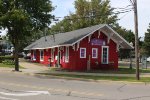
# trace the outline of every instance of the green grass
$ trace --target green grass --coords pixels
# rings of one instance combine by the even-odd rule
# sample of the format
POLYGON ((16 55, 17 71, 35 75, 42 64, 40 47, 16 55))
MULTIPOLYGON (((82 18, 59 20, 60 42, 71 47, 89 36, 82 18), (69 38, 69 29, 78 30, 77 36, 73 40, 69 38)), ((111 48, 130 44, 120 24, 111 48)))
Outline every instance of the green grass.
MULTIPOLYGON (((0 67, 11 68, 15 68, 15 65, 11 65, 0 63, 0 67)), ((21 66, 18 66, 23 69, 25 69, 21 66)))
POLYGON ((136 77, 130 77, 116 76, 99 76, 85 75, 78 75, 64 74, 43 74, 46 75, 55 76, 59 76, 61 79, 61 77, 65 77, 69 78, 67 77, 71 78, 86 79, 98 80, 102 80, 117 81, 121 81, 136 82, 150 82, 150 77, 143 77, 138 81, 134 78, 136 77))
MULTIPOLYGON (((119 66, 117 73, 122 74, 135 74, 136 70, 135 68, 130 69, 129 67, 125 67, 119 66)), ((149 69, 140 68, 140 73, 150 73, 150 69, 148 68, 149 69)))
MULTIPOLYGON (((129 67, 119 66, 118 70, 97 70, 87 71, 89 72, 85 71, 85 73, 102 73, 107 74, 105 73, 110 74, 135 74, 136 70, 135 68, 130 69, 129 67)), ((65 72, 68 70, 63 70, 59 68, 51 67, 50 66, 50 71, 65 71, 65 72)), ((146 69, 144 69, 140 68, 140 73, 150 73, 150 68, 146 69)))
MULTIPOLYGON (((150 82, 150 77, 141 77, 140 81, 137 81, 135 77, 131 76, 132 77, 118 76, 98 76, 94 75, 96 76, 90 75, 74 75, 70 73, 71 74, 62 74, 64 73, 60 74, 55 74, 49 73, 45 74, 44 72, 44 75, 57 76, 62 77, 77 78, 86 79, 99 80, 103 80, 118 81, 122 81, 137 82, 150 82)), ((112 74, 133 74, 131 75, 135 74, 136 70, 135 68, 131 69, 128 67, 119 66, 118 70, 98 70, 86 72, 84 73, 97 73, 112 74)), ((148 68, 149 69, 144 69, 140 68, 140 73, 150 73, 150 69, 148 68)), ((59 71, 59 70, 59 68, 50 68, 50 71, 59 71)), ((62 70, 60 70, 60 71, 64 71, 62 70)))

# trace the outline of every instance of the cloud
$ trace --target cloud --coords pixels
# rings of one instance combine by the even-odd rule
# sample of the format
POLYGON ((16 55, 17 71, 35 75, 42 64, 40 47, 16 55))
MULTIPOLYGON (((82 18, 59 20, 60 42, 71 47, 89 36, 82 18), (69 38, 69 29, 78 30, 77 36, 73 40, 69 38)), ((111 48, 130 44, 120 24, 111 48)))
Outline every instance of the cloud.
MULTIPOLYGON (((149 9, 150 9, 149 3, 150 5, 150 0, 137 0, 138 5, 138 9, 139 25, 139 34, 140 36, 144 36, 144 34, 146 31, 150 22, 150 13, 149 9)), ((56 15, 54 16, 60 17, 67 16, 71 10, 71 12, 74 12, 74 6, 73 4, 75 0, 52 0, 54 6, 58 6, 57 7, 53 13, 54 14, 56 15)), ((128 29, 132 29, 130 30, 134 31, 134 17, 133 12, 133 11, 126 14, 120 14, 119 17, 120 18, 122 19, 118 21, 120 25, 128 29)), ((125 6, 132 4, 128 1, 130 0, 110 0, 111 6, 116 8, 117 7, 127 7, 125 6)))
POLYGON ((52 0, 53 7, 54 6, 56 6, 56 8, 54 12, 52 13, 56 15, 56 17, 61 17, 66 16, 70 13, 68 12, 74 12, 74 4, 73 6, 74 0, 52 0))

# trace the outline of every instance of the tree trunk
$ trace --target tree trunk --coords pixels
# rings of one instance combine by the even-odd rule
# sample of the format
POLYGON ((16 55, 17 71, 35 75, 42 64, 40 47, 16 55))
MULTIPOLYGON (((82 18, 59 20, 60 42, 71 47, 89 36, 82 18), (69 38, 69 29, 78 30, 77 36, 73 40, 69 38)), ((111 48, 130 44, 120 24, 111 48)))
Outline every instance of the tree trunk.
POLYGON ((18 52, 18 48, 19 44, 18 43, 18 39, 16 37, 14 47, 15 51, 14 54, 15 66, 15 71, 19 71, 19 63, 18 52))

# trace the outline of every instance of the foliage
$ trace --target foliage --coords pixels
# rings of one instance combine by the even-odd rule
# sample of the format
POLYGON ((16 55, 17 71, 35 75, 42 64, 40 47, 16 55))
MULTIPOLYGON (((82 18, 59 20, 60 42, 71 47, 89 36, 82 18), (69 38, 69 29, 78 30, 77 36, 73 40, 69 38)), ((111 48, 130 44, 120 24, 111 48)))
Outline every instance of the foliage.
POLYGON ((12 60, 13 62, 14 58, 13 56, 0 56, 0 63, 3 61, 8 60, 12 60))
POLYGON ((66 32, 78 29, 83 28, 94 25, 100 24, 104 24, 106 23, 110 25, 114 25, 116 23, 117 19, 117 14, 116 16, 113 12, 114 9, 110 7, 110 1, 108 0, 91 0, 91 2, 90 2, 86 0, 75 0, 75 13, 70 13, 69 16, 67 16, 61 21, 57 23, 55 24, 57 25, 52 26, 51 30, 52 30, 53 33, 66 32))
MULTIPOLYGON (((112 26, 114 30, 120 34, 123 37, 130 43, 130 42, 134 43, 134 35, 132 31, 130 30, 128 30, 120 26, 119 25, 117 22, 117 15, 113 12, 114 10, 115 9, 110 6, 110 1, 108 0, 91 0, 91 2, 90 2, 86 0, 75 0, 75 13, 70 13, 70 15, 66 17, 61 21, 57 23, 55 24, 57 25, 52 26, 50 34, 58 33, 62 32, 66 32, 82 28, 94 25, 101 24, 108 24, 112 26)), ((128 50, 120 50, 119 55, 121 56, 119 57, 125 58, 129 57, 130 51, 128 50)))
POLYGON ((118 33, 126 40, 130 43, 132 42, 134 46, 135 41, 135 37, 133 32, 130 30, 128 30, 120 26, 118 25, 120 24, 115 24, 113 28, 114 28, 114 30, 118 33))
POLYGON ((15 64, 14 60, 5 60, 1 62, 4 64, 9 65, 14 65, 15 64))
MULTIPOLYGON (((130 43, 133 43, 133 47, 134 45, 135 41, 134 43, 135 40, 135 37, 133 32, 130 30, 128 30, 122 27, 117 24, 114 26, 114 30, 118 33, 126 40, 130 43)), ((120 49, 119 51, 119 55, 120 59, 124 58, 128 58, 131 57, 131 50, 124 49, 120 49)), ((133 56, 135 54, 132 54, 132 58, 133 56)))
POLYGON ((144 45, 144 50, 147 56, 150 56, 150 23, 149 25, 149 29, 148 27, 146 34, 145 32, 144 45))
POLYGON ((46 0, 0 0, 0 26, 8 30, 7 33, 8 36, 13 45, 14 45, 15 51, 14 55, 15 59, 15 70, 18 71, 19 71, 19 67, 18 58, 19 47, 25 42, 26 39, 26 42, 31 35, 32 37, 32 32, 35 32, 35 30, 40 30, 46 27, 48 27, 48 24, 49 26, 51 22, 51 18, 53 18, 53 17, 50 13, 53 9, 51 2, 52 1, 46 0))

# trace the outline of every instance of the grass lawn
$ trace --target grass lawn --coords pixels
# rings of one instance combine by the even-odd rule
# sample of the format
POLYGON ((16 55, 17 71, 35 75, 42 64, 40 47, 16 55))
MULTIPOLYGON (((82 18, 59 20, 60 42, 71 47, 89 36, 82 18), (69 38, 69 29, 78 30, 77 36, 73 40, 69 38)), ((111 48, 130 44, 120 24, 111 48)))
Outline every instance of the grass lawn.
MULTIPOLYGON (((136 70, 135 68, 130 69, 129 67, 119 66, 118 70, 97 70, 87 71, 89 72, 85 71, 85 73, 103 73, 106 74, 104 73, 111 74, 135 74, 136 70)), ((140 68, 140 73, 150 73, 150 68, 146 69, 144 69, 140 68)), ((61 70, 60 68, 56 68, 52 67, 51 66, 50 71, 68 71, 66 70, 61 70)))
POLYGON ((64 77, 68 78, 72 78, 85 79, 99 80, 103 80, 116 81, 120 81, 135 82, 150 82, 150 77, 140 77, 142 78, 138 81, 134 78, 136 77, 131 77, 117 76, 98 76, 84 75, 74 75, 68 74, 70 75, 66 74, 43 74, 46 75, 55 76, 59 76, 60 78, 63 77, 64 79, 64 77))
MULTIPOLYGON (((131 69, 128 67, 119 66, 119 68, 117 72, 117 73, 124 74, 135 74, 136 70, 136 68, 133 68, 131 69)), ((140 68, 140 73, 150 73, 150 68, 144 69, 145 68, 140 68)))
MULTIPOLYGON (((0 63, 0 67, 13 68, 15 67, 15 65, 11 65, 0 63)), ((19 67, 23 69, 22 65, 21 67, 20 65, 19 67)))
MULTIPOLYGON (((132 77, 118 76, 100 76, 84 75, 74 75, 70 73, 71 74, 63 74, 65 73, 59 74, 55 74, 49 73, 45 74, 44 72, 44 75, 57 76, 62 77, 77 78, 86 79, 99 80, 103 80, 118 81, 122 81, 137 82, 150 82, 150 77, 141 77, 140 81, 137 81, 136 78, 131 76, 132 77)), ((136 70, 135 68, 131 69, 128 67, 126 67, 120 66, 118 70, 106 70, 108 71, 104 70, 98 70, 87 72, 84 73, 100 73, 115 74, 135 74, 136 70)), ((150 69, 149 68, 147 69, 142 69, 141 67, 140 72, 141 73, 150 73, 150 69)), ((59 68, 50 68, 50 71, 62 71, 64 70, 59 70, 59 68)))

